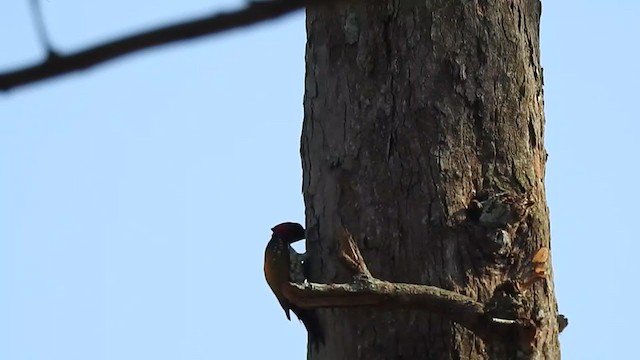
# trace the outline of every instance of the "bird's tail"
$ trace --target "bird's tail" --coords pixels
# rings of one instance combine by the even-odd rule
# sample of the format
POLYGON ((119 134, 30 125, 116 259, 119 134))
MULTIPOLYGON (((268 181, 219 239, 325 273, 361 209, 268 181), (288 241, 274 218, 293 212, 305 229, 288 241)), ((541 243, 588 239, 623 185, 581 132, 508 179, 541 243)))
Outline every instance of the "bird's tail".
POLYGON ((316 311, 312 310, 303 309, 297 308, 291 308, 291 309, 304 325, 308 333, 309 343, 317 349, 318 345, 325 343, 325 337, 324 332, 320 324, 318 316, 316 311))

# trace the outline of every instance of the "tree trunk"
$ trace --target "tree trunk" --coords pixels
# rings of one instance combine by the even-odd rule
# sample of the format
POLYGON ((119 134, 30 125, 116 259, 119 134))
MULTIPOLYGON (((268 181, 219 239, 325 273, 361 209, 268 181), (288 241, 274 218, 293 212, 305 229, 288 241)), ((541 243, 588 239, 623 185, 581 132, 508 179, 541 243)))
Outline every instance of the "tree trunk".
MULTIPOLYGON (((544 186, 545 161, 542 74, 539 57, 539 23, 541 8, 539 0, 500 1, 496 0, 455 1, 436 0, 347 2, 338 5, 307 8, 307 29, 305 113, 301 145, 304 191, 312 281, 328 283, 349 281, 349 276, 338 259, 335 235, 341 225, 351 230, 374 276, 388 281, 435 285, 486 302, 498 286, 517 277, 518 272, 540 247, 549 247, 549 225, 544 186), (486 209, 492 199, 528 200, 528 212, 500 217, 486 209)), ((550 269, 546 280, 537 282, 523 295, 527 314, 538 328, 531 336, 529 352, 503 346, 516 340, 505 333, 488 342, 442 316, 414 310, 397 311, 361 308, 318 310, 326 335, 326 344, 317 350, 309 349, 311 359, 494 359, 501 358, 560 359, 553 278, 550 269)))

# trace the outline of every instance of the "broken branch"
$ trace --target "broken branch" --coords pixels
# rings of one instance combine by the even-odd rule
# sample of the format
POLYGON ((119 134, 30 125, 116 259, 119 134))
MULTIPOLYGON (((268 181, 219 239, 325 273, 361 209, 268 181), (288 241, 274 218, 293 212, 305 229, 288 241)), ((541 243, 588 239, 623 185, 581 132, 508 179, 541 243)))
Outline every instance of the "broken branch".
POLYGON ((338 238, 341 251, 341 257, 345 263, 355 274, 368 278, 372 277, 370 272, 358 247, 350 232, 344 227, 342 227, 340 236, 338 238))

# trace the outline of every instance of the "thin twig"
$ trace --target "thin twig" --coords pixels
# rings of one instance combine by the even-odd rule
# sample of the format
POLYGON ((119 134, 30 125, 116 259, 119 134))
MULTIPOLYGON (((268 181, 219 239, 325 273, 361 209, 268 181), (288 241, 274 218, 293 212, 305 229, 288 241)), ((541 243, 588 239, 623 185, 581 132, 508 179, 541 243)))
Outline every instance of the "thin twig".
POLYGON ((510 325, 517 324, 517 320, 506 319, 496 318, 492 318, 492 320, 494 323, 501 324, 510 325))
POLYGON ((47 32, 43 14, 41 5, 39 0, 30 0, 31 9, 33 20, 36 30, 39 39, 45 49, 47 53, 48 57, 57 57, 56 53, 53 47, 47 32))

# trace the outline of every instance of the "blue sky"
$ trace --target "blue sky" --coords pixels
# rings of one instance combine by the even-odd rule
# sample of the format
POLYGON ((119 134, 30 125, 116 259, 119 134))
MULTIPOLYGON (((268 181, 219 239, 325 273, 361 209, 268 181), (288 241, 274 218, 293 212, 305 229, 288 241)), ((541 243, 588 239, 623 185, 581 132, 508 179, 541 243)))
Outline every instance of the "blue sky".
MULTIPOLYGON (((266 355, 288 359, 304 359, 306 334, 298 321, 287 322, 262 277, 263 250, 273 224, 287 220, 304 222, 299 152, 304 72, 304 18, 301 12, 281 20, 208 38, 144 52, 86 71, 0 95, 0 303, 0 358, 9 360, 172 359, 253 358, 266 355)), ((640 3, 634 1, 592 2, 568 0, 543 3, 542 42, 547 123, 546 144, 549 155, 546 183, 551 216, 553 263, 560 311, 569 317, 571 324, 561 336, 564 359, 626 358, 635 352, 635 325, 640 319, 635 310, 636 256, 640 251, 636 230, 638 195, 639 124, 636 106, 640 79, 637 68, 640 3)), ((120 35, 170 21, 241 5, 239 1, 208 1, 42 0, 50 35, 56 48, 69 51, 120 35)), ((27 0, 0 2, 0 70, 39 60, 43 53, 29 16, 27 0)))

